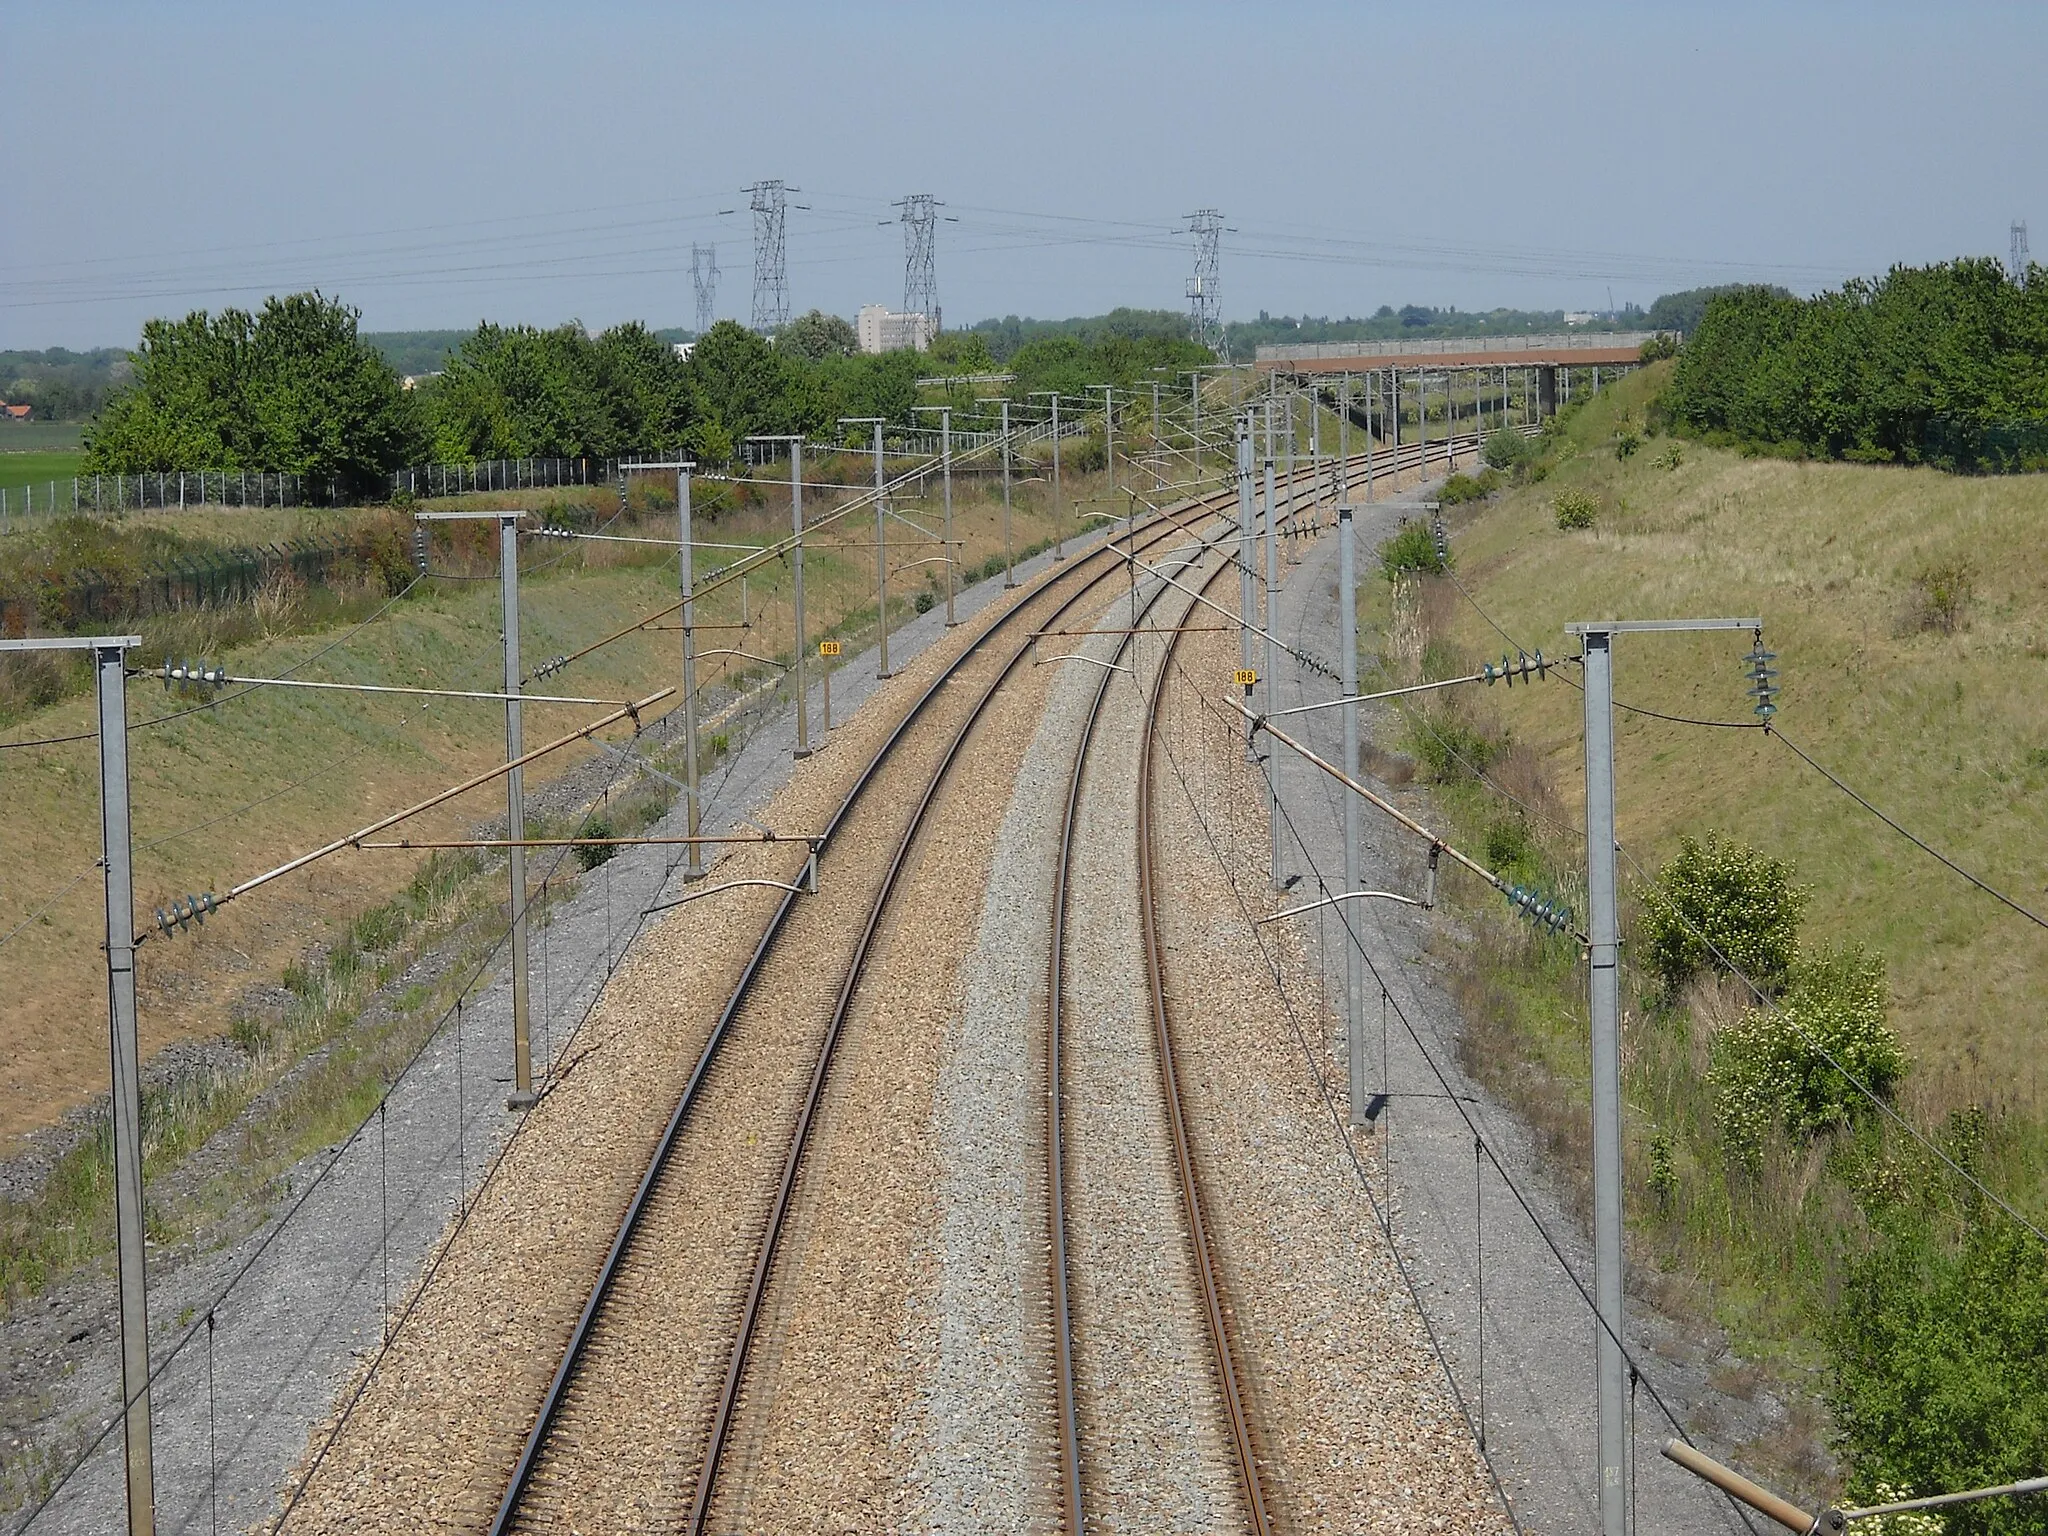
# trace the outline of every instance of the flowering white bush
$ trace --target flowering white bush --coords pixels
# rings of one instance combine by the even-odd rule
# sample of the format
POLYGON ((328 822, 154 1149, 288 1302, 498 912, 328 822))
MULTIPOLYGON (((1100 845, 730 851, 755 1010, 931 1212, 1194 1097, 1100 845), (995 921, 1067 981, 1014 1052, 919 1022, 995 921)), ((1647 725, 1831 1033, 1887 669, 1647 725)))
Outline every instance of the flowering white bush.
POLYGON ((1738 1164, 1753 1168, 1759 1160, 1767 1132, 1778 1124, 1797 1137, 1810 1137, 1849 1122, 1870 1108, 1869 1101, 1842 1069, 1879 1096, 1889 1097, 1908 1067, 1907 1058, 1886 1017, 1888 1001, 1883 961, 1858 945, 1842 949, 1824 947, 1801 958, 1792 969, 1790 986, 1774 1008, 1752 1008, 1714 1036, 1709 1079, 1715 1090, 1715 1112, 1725 1148, 1738 1164))

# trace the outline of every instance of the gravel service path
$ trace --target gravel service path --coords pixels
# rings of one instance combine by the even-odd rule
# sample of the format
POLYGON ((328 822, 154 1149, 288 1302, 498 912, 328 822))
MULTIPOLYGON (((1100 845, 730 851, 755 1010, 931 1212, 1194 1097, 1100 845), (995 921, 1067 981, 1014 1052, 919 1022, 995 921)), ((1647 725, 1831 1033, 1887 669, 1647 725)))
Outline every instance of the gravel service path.
MULTIPOLYGON (((1381 1055, 1378 985, 1368 978, 1372 1084, 1388 1096, 1370 1141, 1387 1162, 1394 1191, 1395 1231, 1426 1311, 1476 1418, 1483 1327, 1485 1444, 1525 1531, 1578 1532, 1597 1528, 1592 1316, 1540 1233, 1489 1163, 1477 1182, 1470 1116, 1590 1291, 1591 1249, 1514 1113, 1496 1102, 1457 1065, 1462 1019, 1431 943, 1458 943, 1454 917, 1363 901, 1352 918, 1389 996, 1386 1054, 1381 1055), (1477 1293, 1483 1240, 1484 1322, 1477 1293)), ((1782 1423, 1783 1409, 1761 1394, 1747 1400, 1717 1391, 1708 1376, 1741 1380, 1740 1365, 1720 1339, 1690 1340, 1638 1295, 1630 1303, 1628 1348, 1695 1431, 1725 1450, 1782 1423)), ((1343 870, 1341 788, 1283 749, 1276 749, 1278 780, 1288 810, 1282 867, 1302 877, 1299 898, 1321 896, 1317 870, 1334 891, 1343 870)), ((1644 1391, 1636 1408, 1636 1503, 1645 1528, 1740 1531, 1747 1527, 1730 1504, 1656 1453, 1671 1431, 1644 1391)), ((1336 540, 1329 535, 1291 551, 1300 561, 1285 580, 1277 628, 1289 642, 1315 655, 1335 655, 1336 540)), ((1363 886, 1402 892, 1421 890, 1425 849, 1369 807, 1363 818, 1363 886)), ((1327 909, 1291 926, 1323 972, 1332 1005, 1321 1025, 1341 1098, 1344 927, 1327 909)), ((1423 516, 1426 487, 1355 509, 1360 582, 1379 579, 1372 554, 1403 518, 1423 516)), ((1293 716, 1289 732, 1334 763, 1342 758, 1338 710, 1293 716)), ((1289 663, 1280 672, 1280 707, 1336 698, 1333 681, 1289 663)), ((1367 705, 1360 735, 1398 753, 1403 729, 1397 712, 1367 705)), ((1420 790, 1373 784, 1428 825, 1436 820, 1420 790)), ((1560 637, 1533 636, 1548 652, 1560 637)))

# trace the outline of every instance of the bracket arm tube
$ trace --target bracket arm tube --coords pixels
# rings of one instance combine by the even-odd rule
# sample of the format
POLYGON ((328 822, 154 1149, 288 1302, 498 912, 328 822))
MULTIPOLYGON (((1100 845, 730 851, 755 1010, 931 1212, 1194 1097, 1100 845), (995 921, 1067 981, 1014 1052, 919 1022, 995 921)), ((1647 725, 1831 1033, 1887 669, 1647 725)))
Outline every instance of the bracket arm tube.
POLYGON ((674 687, 666 687, 505 763, 499 764, 454 786, 274 868, 238 884, 216 900, 221 905, 334 853, 360 844, 362 840, 508 774, 514 770, 632 716, 637 721, 639 713, 675 693, 674 687))

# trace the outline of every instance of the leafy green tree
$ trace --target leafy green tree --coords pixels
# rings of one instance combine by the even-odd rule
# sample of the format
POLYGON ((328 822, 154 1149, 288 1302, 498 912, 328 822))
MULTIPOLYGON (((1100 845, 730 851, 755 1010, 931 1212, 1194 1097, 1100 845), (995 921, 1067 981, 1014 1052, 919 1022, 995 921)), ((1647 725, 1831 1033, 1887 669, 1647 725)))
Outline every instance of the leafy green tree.
POLYGON ((708 461, 729 458, 748 435, 779 434, 796 431, 805 417, 818 415, 820 406, 796 399, 800 366, 777 354, 762 337, 731 320, 718 321, 695 345, 687 369, 697 452, 708 461))
POLYGON ((255 454, 243 398, 244 358, 255 322, 246 312, 229 308, 216 317, 198 310, 179 320, 154 319, 145 323, 140 344, 133 356, 133 381, 114 395, 83 434, 85 472, 124 473, 216 466, 224 468, 269 468, 255 454))
POLYGON ((967 374, 995 372, 998 366, 985 335, 977 331, 942 332, 932 338, 925 356, 933 374, 967 374))
POLYGON ((457 461, 533 456, 606 457, 618 447, 620 435, 601 389, 596 349, 579 325, 573 323, 545 331, 528 326, 503 327, 484 322, 462 343, 441 376, 425 387, 425 407, 432 422, 436 457, 457 461))
MULTIPOLYGON (((1865 1492, 1887 1483, 1921 1496, 2038 1477, 2048 1464, 2048 1250, 2019 1224, 1987 1205, 1966 1210, 1960 1238, 1950 1238, 1920 1205, 1900 1202, 1876 1213, 1870 1248, 1850 1260, 1826 1333, 1833 1378, 1829 1397, 1840 1447, 1853 1470, 1852 1487, 1865 1492)), ((1950 1536, 2035 1536, 2048 1529, 2048 1509, 2038 1497, 1989 1501, 1942 1510, 1950 1536)))
POLYGON ((687 366, 670 344, 657 338, 638 321, 609 328, 594 341, 593 361, 601 403, 615 433, 610 453, 669 454, 683 450, 691 420, 691 398, 687 366))
POLYGON ((2028 468, 2048 461, 2048 292, 2013 283, 1998 262, 1984 257, 1919 268, 1896 267, 1879 280, 1859 279, 1805 301, 1762 287, 1719 292, 1708 300, 1698 328, 1677 362, 1667 403, 1674 419, 1702 432, 1821 456, 1876 462, 1933 462, 1957 467, 2028 468))
POLYGON ((423 445, 418 416, 388 364, 357 333, 358 312, 317 292, 269 299, 256 317, 237 309, 148 322, 133 360, 133 381, 111 398, 85 433, 88 473, 210 468, 272 470, 360 488, 411 459, 423 445))
POLYGON ((826 314, 816 308, 794 319, 778 333, 773 344, 777 351, 805 362, 814 363, 826 358, 850 356, 859 352, 858 337, 854 327, 840 316, 826 314))
POLYGON ((243 399, 263 467, 357 488, 375 485, 383 474, 414 460, 423 440, 414 408, 384 357, 357 336, 358 312, 315 293, 268 299, 256 321, 246 351, 243 399))

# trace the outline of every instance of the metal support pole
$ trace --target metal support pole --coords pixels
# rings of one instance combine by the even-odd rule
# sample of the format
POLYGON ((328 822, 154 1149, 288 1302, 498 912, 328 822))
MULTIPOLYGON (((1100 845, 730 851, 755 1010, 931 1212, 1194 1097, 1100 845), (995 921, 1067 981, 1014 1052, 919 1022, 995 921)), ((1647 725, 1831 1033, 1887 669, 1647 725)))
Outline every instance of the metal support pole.
POLYGON ((802 439, 794 437, 789 440, 791 463, 792 518, 793 628, 794 635, 793 664, 797 733, 794 756, 800 759, 810 755, 808 716, 804 568, 801 456, 802 439))
POLYGON ((1161 455, 1161 420, 1160 383, 1156 379, 1151 382, 1152 398, 1152 425, 1151 456, 1153 461, 1155 484, 1155 492, 1163 488, 1163 463, 1161 455))
POLYGON ((1191 372, 1193 480, 1199 483, 1201 476, 1201 410, 1200 371, 1191 372))
MULTIPOLYGON (((1265 711, 1269 716, 1277 706, 1275 679, 1278 663, 1278 650, 1275 634, 1278 622, 1279 583, 1277 523, 1279 505, 1275 494, 1273 461, 1269 454, 1265 466, 1265 501, 1264 698, 1265 711)), ((1283 889, 1281 819, 1278 792, 1279 757, 1269 753, 1268 791, 1272 889, 1283 889)))
POLYGON ((127 1512, 129 1536, 151 1536, 154 1530, 153 1455, 146 1280, 137 1001, 134 965, 133 900, 125 683, 126 641, 94 645, 100 750, 102 826, 115 1180, 127 1512))
POLYGON ((950 406, 941 408, 942 462, 946 587, 946 627, 956 626, 955 600, 958 550, 954 536, 952 476, 952 460, 950 442, 950 406))
MULTIPOLYGON (((682 689, 685 735, 686 832, 692 839, 701 835, 702 807, 699 780, 699 754, 694 597, 694 572, 690 469, 678 469, 678 497, 680 564, 682 689)), ((692 841, 687 848, 684 876, 686 883, 699 881, 705 876, 700 844, 692 841)))
POLYGON ((1618 1015, 1618 937, 1612 713, 1611 632, 1589 628, 1583 636, 1592 1080, 1595 1301, 1602 1326, 1597 1337, 1599 1496, 1602 1536, 1626 1536, 1630 1466, 1627 1441, 1626 1366, 1620 1342, 1624 1328, 1620 1062, 1618 1015))
MULTIPOLYGON (((1363 963, 1359 945, 1346 925, 1346 1033, 1349 1123, 1355 1127, 1365 1125, 1369 1096, 1365 1075, 1363 963)), ((1338 628, 1340 691, 1346 698, 1355 699, 1358 692, 1357 666, 1355 533, 1351 507, 1338 507, 1338 628)), ((1361 889, 1361 807, 1357 795, 1348 793, 1343 796, 1344 891, 1361 889)), ((1353 702, 1342 709, 1343 766, 1346 774, 1358 773, 1359 749, 1358 706, 1353 702)))
POLYGON ((877 553, 879 650, 878 679, 885 680, 892 676, 888 647, 888 625, 886 609, 888 585, 884 492, 883 423, 878 419, 873 422, 875 492, 875 522, 877 553))
MULTIPOLYGON (((516 844, 524 838, 523 807, 523 769, 514 766, 506 776, 507 816, 508 862, 514 1085, 506 1106, 511 1109, 529 1109, 535 1102, 530 1045, 530 1006, 528 982, 528 937, 525 850, 516 844)), ((523 754, 522 706, 517 697, 521 684, 517 569, 518 527, 521 514, 510 514, 499 518, 500 537, 504 680, 507 761, 516 763, 523 754)))
POLYGON ((1247 413, 1239 418, 1237 432, 1237 459, 1239 544, 1241 635, 1241 666, 1249 671, 1253 664, 1251 625, 1256 616, 1256 602, 1253 590, 1251 533, 1253 522, 1253 449, 1251 416, 1247 413))
MULTIPOLYGON (((1294 499, 1294 475, 1296 452, 1296 427, 1294 415, 1295 392, 1290 391, 1283 403, 1284 418, 1285 492, 1288 514, 1292 514, 1294 499)), ((1269 423, 1267 476, 1272 475, 1272 443, 1269 423)), ((1269 492, 1269 517, 1271 513, 1272 498, 1269 492)))
POLYGON ((1001 403, 1003 511, 1003 534, 1006 562, 1005 590, 1016 587, 1014 551, 1011 527, 1012 447, 1009 414, 1009 402, 1006 397, 1001 403))
POLYGON ((1374 500, 1377 441, 1373 421, 1378 420, 1379 436, 1384 436, 1385 420, 1381 399, 1382 380, 1376 369, 1369 377, 1366 432, 1366 500, 1368 504, 1374 500))
POLYGON ((1063 548, 1063 498, 1061 445, 1059 427, 1059 393, 1053 392, 1051 398, 1051 425, 1053 444, 1053 486, 1055 537, 1053 560, 1057 563, 1065 558, 1063 548))
POLYGON ((1334 477, 1336 498, 1340 503, 1348 502, 1348 432, 1350 413, 1350 376, 1347 371, 1343 376, 1340 388, 1339 451, 1336 472, 1334 477))
POLYGON ((1419 458, 1420 478, 1427 479, 1429 466, 1427 423, 1428 396, 1426 371, 1418 371, 1416 377, 1418 400, 1419 458))

